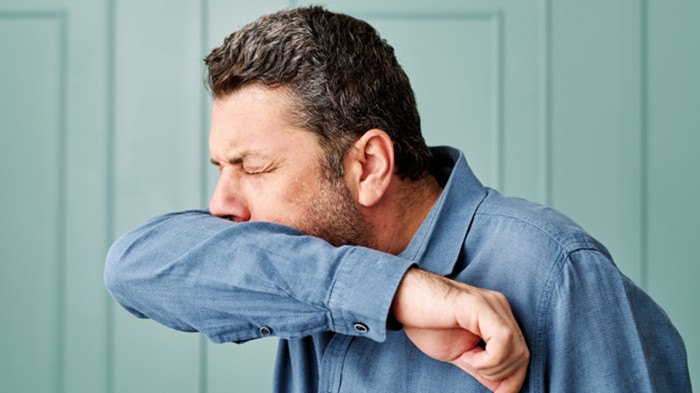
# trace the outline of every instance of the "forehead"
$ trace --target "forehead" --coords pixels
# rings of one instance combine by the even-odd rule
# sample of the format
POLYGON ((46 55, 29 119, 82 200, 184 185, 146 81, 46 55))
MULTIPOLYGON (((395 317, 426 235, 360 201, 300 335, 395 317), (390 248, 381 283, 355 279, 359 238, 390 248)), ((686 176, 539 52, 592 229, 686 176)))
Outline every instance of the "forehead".
POLYGON ((220 97, 215 100, 212 109, 212 122, 209 140, 209 147, 213 159, 220 162, 229 161, 234 158, 254 154, 267 156, 298 150, 299 154, 310 153, 315 157, 320 156, 321 150, 316 136, 311 132, 294 125, 291 121, 293 107, 291 98, 286 88, 271 88, 255 85, 250 85, 224 97, 220 97))

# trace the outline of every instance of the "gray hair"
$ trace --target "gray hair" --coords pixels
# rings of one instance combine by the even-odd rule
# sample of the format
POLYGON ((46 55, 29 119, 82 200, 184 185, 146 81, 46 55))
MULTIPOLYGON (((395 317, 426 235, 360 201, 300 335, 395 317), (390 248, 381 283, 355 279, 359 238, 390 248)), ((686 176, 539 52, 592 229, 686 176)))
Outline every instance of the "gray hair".
POLYGON ((367 23, 343 14, 332 13, 320 7, 306 7, 282 11, 261 17, 227 37, 222 45, 211 52, 205 59, 208 70, 208 85, 215 97, 224 97, 249 84, 257 83, 273 88, 282 86, 289 89, 294 103, 294 123, 316 134, 326 154, 328 168, 337 175, 342 175, 344 155, 353 142, 368 130, 376 128, 385 131, 392 139, 395 152, 396 174, 403 178, 416 180, 429 173, 432 156, 422 136, 414 94, 407 76, 396 59, 393 48, 367 23))

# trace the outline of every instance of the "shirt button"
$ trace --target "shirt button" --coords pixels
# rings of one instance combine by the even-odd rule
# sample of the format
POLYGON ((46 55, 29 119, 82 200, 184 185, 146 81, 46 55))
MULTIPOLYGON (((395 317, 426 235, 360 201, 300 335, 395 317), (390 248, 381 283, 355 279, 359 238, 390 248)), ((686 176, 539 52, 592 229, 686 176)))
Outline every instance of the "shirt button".
POLYGON ((353 326, 356 331, 360 333, 366 333, 369 331, 369 327, 363 323, 359 322, 355 322, 353 326))
POLYGON ((265 335, 270 335, 272 331, 271 328, 267 327, 268 326, 263 326, 262 328, 261 326, 259 330, 260 334, 267 336, 265 335))

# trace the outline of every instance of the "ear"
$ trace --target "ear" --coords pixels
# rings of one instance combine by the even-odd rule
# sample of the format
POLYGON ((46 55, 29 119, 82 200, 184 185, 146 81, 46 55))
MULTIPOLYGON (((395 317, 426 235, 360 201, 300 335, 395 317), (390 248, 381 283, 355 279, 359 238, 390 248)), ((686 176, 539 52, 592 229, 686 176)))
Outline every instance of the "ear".
POLYGON ((368 131, 359 138, 348 151, 344 159, 344 170, 346 184, 361 206, 370 207, 378 203, 384 195, 391 182, 394 171, 394 153, 392 140, 385 131, 373 129, 368 131))

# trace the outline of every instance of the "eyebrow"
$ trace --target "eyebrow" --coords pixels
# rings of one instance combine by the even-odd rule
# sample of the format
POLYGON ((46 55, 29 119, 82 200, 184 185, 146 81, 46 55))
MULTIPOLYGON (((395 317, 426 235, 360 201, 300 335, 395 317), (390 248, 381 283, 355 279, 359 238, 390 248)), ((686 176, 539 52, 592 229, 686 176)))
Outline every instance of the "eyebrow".
MULTIPOLYGON (((243 163, 243 162, 247 157, 257 155, 253 152, 247 151, 240 154, 234 156, 224 161, 229 164, 234 165, 239 165, 243 163)), ((210 158, 210 163, 215 166, 219 166, 220 162, 215 160, 214 158, 210 158)))

